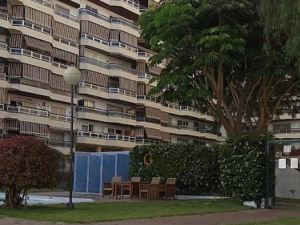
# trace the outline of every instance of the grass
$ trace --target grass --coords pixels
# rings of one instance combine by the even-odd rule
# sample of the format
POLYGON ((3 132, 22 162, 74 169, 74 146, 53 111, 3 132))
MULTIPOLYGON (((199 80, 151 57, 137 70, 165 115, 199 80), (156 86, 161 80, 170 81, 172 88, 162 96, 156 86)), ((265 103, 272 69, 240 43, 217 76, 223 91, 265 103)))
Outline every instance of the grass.
POLYGON ((272 221, 264 222, 257 222, 253 223, 241 224, 239 225, 299 225, 300 223, 300 217, 296 217, 294 218, 286 218, 272 221))
POLYGON ((74 210, 68 210, 65 205, 37 206, 28 207, 22 210, 11 210, 0 208, 0 215, 7 217, 21 218, 26 219, 42 221, 62 222, 71 223, 90 223, 104 221, 120 220, 144 218, 150 218, 172 216, 187 215, 211 213, 229 211, 235 211, 245 209, 239 202, 227 199, 228 200, 218 200, 178 201, 155 201, 133 202, 88 203, 83 203, 77 204, 74 210))

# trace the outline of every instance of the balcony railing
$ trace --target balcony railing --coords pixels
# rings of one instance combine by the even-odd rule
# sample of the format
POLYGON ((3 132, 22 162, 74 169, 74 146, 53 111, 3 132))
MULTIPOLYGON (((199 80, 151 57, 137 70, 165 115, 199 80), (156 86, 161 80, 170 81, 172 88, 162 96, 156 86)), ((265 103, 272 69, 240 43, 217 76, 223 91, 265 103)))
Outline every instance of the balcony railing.
POLYGON ((51 63, 53 64, 51 65, 64 69, 68 68, 68 65, 64 64, 54 61, 52 61, 51 57, 32 51, 20 48, 13 48, 9 47, 6 43, 0 42, 0 47, 1 49, 5 49, 10 53, 13 55, 22 55, 39 60, 51 63))
POLYGON ((107 46, 114 47, 122 48, 129 51, 137 54, 138 53, 138 49, 137 48, 126 44, 122 42, 114 41, 109 42, 92 36, 88 34, 84 33, 81 34, 81 39, 86 39, 91 40, 100 44, 103 44, 107 46))
POLYGON ((134 69, 124 66, 120 64, 112 63, 106 63, 93 59, 86 57, 80 57, 79 60, 82 63, 87 63, 91 64, 107 69, 114 70, 118 70, 125 71, 134 75, 137 75, 137 71, 134 69))
POLYGON ((158 140, 156 140, 147 139, 140 137, 136 137, 136 144, 148 145, 153 144, 158 144, 162 142, 158 140))
POLYGON ((173 104, 169 103, 158 102, 157 98, 149 96, 143 95, 138 95, 134 92, 132 92, 118 88, 110 88, 92 84, 84 82, 80 82, 79 85, 79 87, 86 88, 88 88, 104 92, 115 93, 123 94, 129 96, 136 97, 137 99, 144 100, 157 103, 162 105, 163 106, 181 111, 189 111, 198 113, 210 116, 212 116, 208 113, 203 113, 196 109, 192 107, 188 106, 181 106, 177 104, 171 103, 173 104))
POLYGON ((132 22, 129 21, 122 18, 116 17, 108 17, 101 14, 97 12, 94 12, 86 8, 82 8, 79 10, 80 14, 86 14, 91 15, 93 16, 109 23, 117 24, 121 24, 127 26, 136 30, 138 30, 138 26, 132 22))
POLYGON ((269 132, 272 132, 274 134, 281 134, 296 133, 300 133, 300 128, 282 128, 280 129, 269 129, 269 132))
POLYGON ((8 112, 14 113, 18 113, 30 115, 41 117, 49 118, 49 119, 53 120, 66 122, 70 121, 70 117, 68 116, 56 114, 50 112, 46 110, 37 109, 25 107, 19 106, 13 106, 7 105, 2 108, 8 112))
POLYGON ((120 135, 115 135, 104 133, 95 132, 77 131, 77 136, 80 137, 85 137, 101 139, 110 140, 114 140, 130 142, 135 142, 135 137, 120 135))
POLYGON ((108 91, 109 89, 109 93, 115 93, 124 95, 134 97, 136 98, 137 96, 136 92, 134 92, 127 90, 119 88, 109 88, 108 91))
POLYGON ((113 0, 111 1, 119 2, 123 2, 139 10, 140 8, 140 4, 137 2, 130 0, 113 0))
POLYGON ((80 106, 77 108, 78 112, 85 112, 94 113, 107 116, 114 117, 118 117, 122 118, 135 120, 135 115, 133 114, 126 113, 117 111, 107 110, 90 107, 80 106))
POLYGON ((53 35, 52 31, 50 28, 35 24, 31 22, 23 20, 17 19, 13 19, 12 22, 12 26, 19 26, 24 27, 40 32, 48 35, 52 35, 53 39, 59 42, 70 46, 77 47, 78 47, 78 43, 74 42, 74 41, 57 35, 53 35))

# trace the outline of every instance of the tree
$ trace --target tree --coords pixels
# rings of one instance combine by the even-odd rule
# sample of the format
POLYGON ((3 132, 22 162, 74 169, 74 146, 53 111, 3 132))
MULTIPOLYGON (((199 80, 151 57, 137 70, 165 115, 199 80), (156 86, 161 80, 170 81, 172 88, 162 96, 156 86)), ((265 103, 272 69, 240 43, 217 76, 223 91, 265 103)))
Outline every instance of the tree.
POLYGON ((264 32, 264 24, 259 15, 259 1, 241 0, 192 0, 174 1, 170 0, 163 2, 156 7, 151 9, 142 15, 139 21, 142 29, 142 36, 154 51, 159 52, 150 59, 152 64, 158 64, 165 61, 166 65, 159 77, 157 87, 153 88, 151 93, 161 93, 162 101, 177 101, 181 104, 187 104, 195 106, 204 111, 210 110, 221 123, 229 136, 237 135, 244 131, 254 131, 261 134, 267 130, 269 122, 281 108, 284 102, 288 102, 294 96, 299 79, 295 70, 294 61, 286 59, 281 46, 271 45, 267 42, 264 32))
POLYGON ((48 147, 42 142, 30 136, 16 136, 11 138, 2 140, 0 142, 0 187, 5 191, 6 195, 5 206, 9 208, 17 208, 22 206, 24 202, 24 198, 28 190, 32 188, 51 188, 55 186, 58 176, 58 165, 61 155, 59 152, 48 147))

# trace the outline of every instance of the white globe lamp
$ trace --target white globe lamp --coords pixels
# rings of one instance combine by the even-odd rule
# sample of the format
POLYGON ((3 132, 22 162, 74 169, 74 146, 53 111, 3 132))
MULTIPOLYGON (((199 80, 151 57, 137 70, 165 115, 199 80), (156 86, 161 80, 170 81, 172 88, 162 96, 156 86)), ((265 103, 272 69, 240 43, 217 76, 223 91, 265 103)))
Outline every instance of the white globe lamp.
POLYGON ((68 67, 65 71, 63 76, 65 81, 70 85, 77 85, 79 82, 81 78, 81 74, 79 70, 75 67, 68 67))

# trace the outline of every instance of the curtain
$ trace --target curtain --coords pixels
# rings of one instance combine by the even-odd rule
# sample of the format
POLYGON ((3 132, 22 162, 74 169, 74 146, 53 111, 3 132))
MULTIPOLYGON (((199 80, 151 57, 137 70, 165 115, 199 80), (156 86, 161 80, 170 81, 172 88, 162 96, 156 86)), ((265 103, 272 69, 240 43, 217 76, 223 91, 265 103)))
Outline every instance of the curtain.
POLYGON ((16 5, 12 6, 12 17, 18 19, 23 19, 24 13, 24 6, 20 5, 16 5))
POLYGON ((105 87, 108 87, 108 76, 94 71, 84 70, 83 72, 82 70, 83 78, 83 79, 85 82, 97 85, 105 87))
POLYGON ((137 37, 123 31, 120 31, 120 41, 126 44, 136 47, 137 45, 137 37))
POLYGON ((29 7, 25 7, 25 20, 27 20, 34 23, 50 28, 52 28, 52 16, 50 15, 37 10, 29 7))
POLYGON ((77 63, 77 55, 74 54, 57 48, 53 48, 52 56, 55 58, 66 61, 67 62, 71 63, 76 65, 77 63))
POLYGON ((0 88, 0 103, 3 104, 7 103, 7 93, 6 89, 2 88, 0 88))
POLYGON ((21 34, 12 34, 10 38, 10 47, 15 48, 22 48, 23 40, 23 35, 21 34))
POLYGON ((26 42, 26 47, 32 49, 39 50, 39 51, 48 53, 50 55, 52 52, 52 45, 49 43, 45 41, 41 40, 28 36, 24 36, 25 44, 26 42))
POLYGON ((137 62, 137 66, 136 69, 137 67, 137 72, 140 73, 145 73, 146 63, 144 62, 137 62))
POLYGON ((137 138, 138 137, 144 137, 144 129, 142 128, 137 128, 135 132, 137 138))
POLYGON ((70 87, 69 86, 64 80, 62 75, 51 74, 50 77, 50 84, 51 88, 64 91, 69 91, 70 87))
POLYGON ((119 85, 121 89, 128 90, 136 93, 137 91, 137 82, 132 80, 121 77, 119 77, 119 85))
POLYGON ((107 110, 110 111, 123 112, 123 108, 119 106, 107 105, 107 110))
POLYGON ((56 35, 62 38, 68 39, 74 41, 74 42, 78 42, 79 34, 79 30, 78 30, 74 28, 58 22, 54 21, 53 24, 53 35, 56 35))
POLYGON ((158 140, 162 139, 161 133, 160 130, 158 130, 151 128, 145 128, 145 131, 147 138, 152 139, 160 139, 158 140))
POLYGON ((119 38, 120 34, 119 36, 120 31, 118 30, 110 30, 110 38, 109 36, 110 41, 119 41, 119 38))
POLYGON ((31 65, 27 64, 23 64, 23 77, 28 79, 31 80, 45 83, 49 83, 49 79, 50 71, 49 71, 46 69, 31 65))
POLYGON ((146 117, 155 118, 160 120, 161 118, 161 111, 158 109, 150 107, 145 107, 145 109, 146 117))
POLYGON ((46 136, 48 132, 48 126, 44 124, 35 123, 24 121, 20 121, 20 133, 31 134, 35 134, 39 135, 46 136))
POLYGON ((86 33, 91 35, 97 38, 107 41, 109 41, 109 36, 110 30, 107 28, 101 26, 95 23, 88 21, 81 21, 81 33, 86 33))
POLYGON ((12 77, 22 77, 23 68, 23 64, 19 63, 9 63, 8 70, 8 76, 10 77, 14 76, 12 77))

